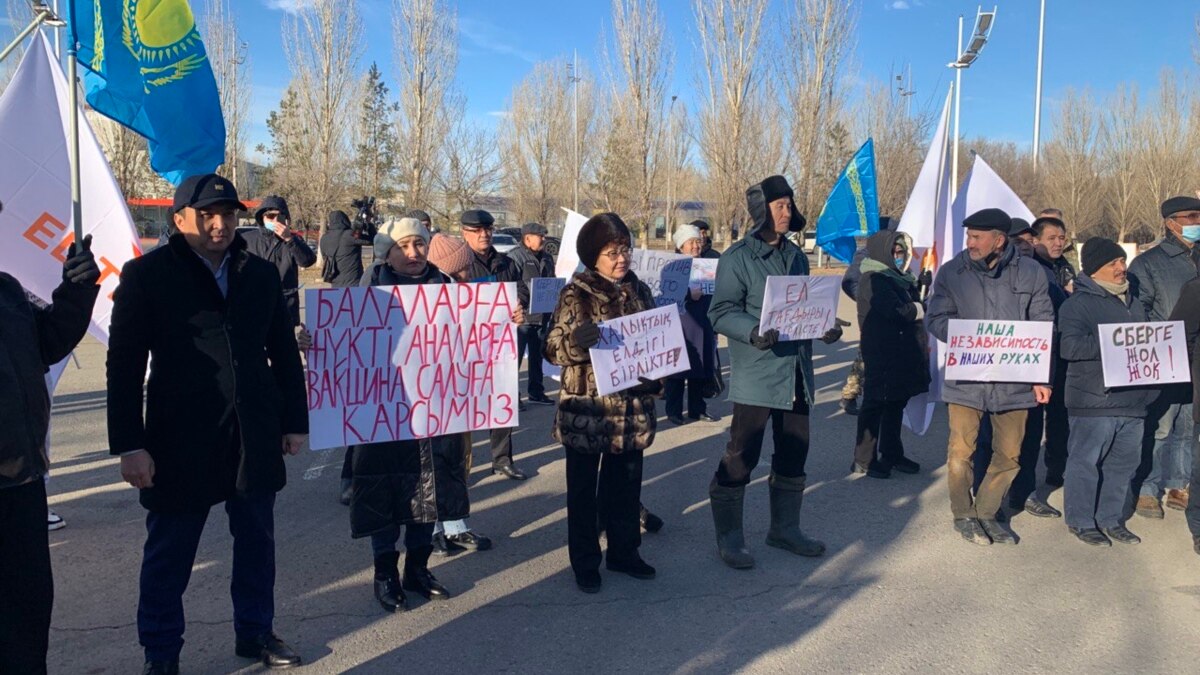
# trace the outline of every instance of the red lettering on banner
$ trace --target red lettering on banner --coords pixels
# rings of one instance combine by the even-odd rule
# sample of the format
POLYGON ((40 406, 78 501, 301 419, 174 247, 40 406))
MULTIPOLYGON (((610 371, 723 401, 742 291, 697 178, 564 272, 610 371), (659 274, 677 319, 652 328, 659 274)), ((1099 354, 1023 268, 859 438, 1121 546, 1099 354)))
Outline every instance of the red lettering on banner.
POLYGON ((53 244, 53 240, 57 238, 61 233, 67 230, 66 225, 48 213, 44 212, 23 234, 25 238, 43 250, 50 248, 53 244))

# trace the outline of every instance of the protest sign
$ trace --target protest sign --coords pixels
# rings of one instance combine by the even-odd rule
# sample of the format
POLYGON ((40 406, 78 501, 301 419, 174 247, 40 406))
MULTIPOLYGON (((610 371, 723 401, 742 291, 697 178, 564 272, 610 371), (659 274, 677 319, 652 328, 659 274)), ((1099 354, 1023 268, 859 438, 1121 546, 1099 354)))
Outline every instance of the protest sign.
POLYGON ((557 305, 559 295, 566 283, 566 279, 558 277, 549 277, 545 278, 535 278, 530 281, 530 301, 529 314, 545 314, 552 313, 557 305))
POLYGON ((1053 323, 1032 321, 970 320, 950 319, 946 347, 945 381, 1026 382, 1033 384, 1046 384, 1049 379, 1053 323))
POLYGON ((779 341, 818 339, 834 326, 840 285, 840 277, 830 276, 767 276, 758 334, 774 329, 779 331, 779 341))
POLYGON ((1190 382, 1189 364, 1186 345, 1184 324, 1180 321, 1160 322, 1100 324, 1098 329, 1105 388, 1190 382))
POLYGON ((475 430, 516 426, 518 393, 517 326, 510 319, 517 300, 515 283, 483 283, 337 288, 306 290, 306 324, 312 336, 312 347, 307 354, 307 382, 311 448, 315 449, 434 436, 475 430))
POLYGON ((689 288, 698 290, 705 295, 712 295, 715 291, 716 276, 719 259, 692 258, 689 288))
POLYGON ((631 253, 630 270, 636 274, 639 279, 650 287, 658 307, 674 304, 679 305, 683 303, 688 288, 691 271, 692 259, 686 255, 640 249, 633 249, 631 253))
POLYGON ((673 305, 665 306, 598 323, 602 341, 589 350, 598 391, 602 395, 612 394, 638 385, 640 377, 653 380, 690 369, 690 363, 682 331, 680 313, 673 305))

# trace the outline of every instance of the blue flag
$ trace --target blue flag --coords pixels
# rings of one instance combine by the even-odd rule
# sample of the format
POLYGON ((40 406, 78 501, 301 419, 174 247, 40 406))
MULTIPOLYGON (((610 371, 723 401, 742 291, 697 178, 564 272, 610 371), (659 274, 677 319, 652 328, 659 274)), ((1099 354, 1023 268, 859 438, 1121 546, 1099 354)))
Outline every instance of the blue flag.
POLYGON ((93 109, 148 138, 151 167, 175 186, 191 175, 210 173, 224 162, 226 131, 215 79, 188 0, 70 0, 69 17, 72 35, 78 45, 77 60, 83 70, 83 83, 87 102, 93 109))
POLYGON ((873 139, 868 139, 855 154, 839 177, 819 216, 816 228, 816 243, 831 256, 845 263, 851 262, 857 247, 856 237, 868 237, 876 232, 879 226, 879 214, 873 146, 873 139))

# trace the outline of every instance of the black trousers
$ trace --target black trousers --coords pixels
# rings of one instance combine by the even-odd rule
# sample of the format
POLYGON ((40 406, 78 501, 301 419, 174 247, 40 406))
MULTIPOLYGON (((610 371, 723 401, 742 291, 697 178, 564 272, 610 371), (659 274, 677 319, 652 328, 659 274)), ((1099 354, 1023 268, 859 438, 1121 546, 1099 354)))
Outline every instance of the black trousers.
POLYGON ((493 466, 511 465, 513 461, 513 449, 512 438, 513 428, 508 427, 506 428, 493 429, 489 431, 489 438, 491 449, 493 466))
POLYGON ((796 398, 792 408, 787 410, 735 403, 731 425, 731 437, 716 473, 716 479, 719 485, 727 487, 743 486, 749 483, 751 473, 759 462, 767 421, 772 423, 774 446, 771 466, 773 472, 785 477, 796 478, 805 476, 805 465, 809 448, 809 408, 805 400, 802 375, 797 371, 796 398))
POLYGON ((46 521, 47 501, 44 481, 39 479, 24 485, 0 489, 0 607, 0 673, 45 673, 53 599, 53 583, 46 521))
POLYGON ((702 388, 706 382, 702 379, 696 378, 671 378, 664 381, 665 412, 669 416, 683 416, 684 389, 687 389, 687 406, 689 418, 697 418, 707 411, 702 388))
POLYGON ((876 460, 877 453, 883 464, 890 465, 904 456, 904 450, 901 438, 901 429, 904 409, 908 399, 900 401, 865 400, 857 418, 857 434, 854 458, 856 464, 866 467, 876 460))
POLYGON ((540 325, 523 325, 518 328, 518 368, 528 348, 529 359, 527 392, 530 397, 539 397, 544 396, 543 369, 543 342, 544 328, 540 325))
POLYGON ((616 454, 580 452, 566 446, 566 463, 569 559, 574 573, 598 571, 602 558, 599 542, 600 512, 605 519, 603 525, 607 534, 608 550, 609 561, 627 562, 637 558, 641 541, 640 526, 640 496, 643 467, 643 453, 639 451, 616 454))

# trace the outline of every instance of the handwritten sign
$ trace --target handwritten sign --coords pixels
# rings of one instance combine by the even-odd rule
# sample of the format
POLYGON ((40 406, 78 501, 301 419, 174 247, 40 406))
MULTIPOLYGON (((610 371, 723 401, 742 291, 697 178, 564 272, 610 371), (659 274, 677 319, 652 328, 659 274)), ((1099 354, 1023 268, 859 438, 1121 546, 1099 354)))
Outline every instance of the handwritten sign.
POLYGON ((818 339, 834 326, 841 278, 833 276, 767 276, 759 328, 760 335, 771 329, 780 331, 779 341, 818 339))
POLYGON ((692 258, 686 255, 639 249, 633 249, 629 268, 638 278, 649 286, 655 299, 656 306, 661 307, 672 304, 679 305, 683 303, 688 289, 691 272, 692 258))
POLYGON ((559 295, 567 280, 559 277, 549 277, 547 278, 535 278, 530 281, 530 301, 529 314, 541 314, 552 313, 556 307, 559 295))
POLYGON ((1100 324, 1098 328, 1105 387, 1118 387, 1191 382, 1183 321, 1160 322, 1100 324))
POLYGON ((636 386, 640 377, 653 380, 690 369, 690 363, 682 330, 679 311, 673 306, 668 305, 597 324, 601 334, 601 341, 589 350, 599 394, 608 395, 636 386))
POLYGON ((689 283, 689 289, 696 289, 705 295, 711 295, 715 293, 715 283, 719 259, 693 258, 689 283))
POLYGON ((517 326, 510 321, 517 297, 514 283, 472 283, 315 289, 306 291, 306 323, 314 342, 307 356, 307 382, 311 448, 315 449, 435 436, 474 430, 516 426, 518 393, 517 326))
POLYGON ((1049 379, 1053 326, 1052 322, 950 319, 947 338, 945 377, 946 381, 1023 382, 1045 384, 1049 379))

